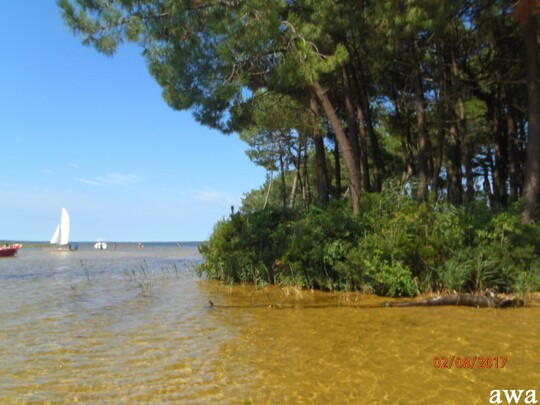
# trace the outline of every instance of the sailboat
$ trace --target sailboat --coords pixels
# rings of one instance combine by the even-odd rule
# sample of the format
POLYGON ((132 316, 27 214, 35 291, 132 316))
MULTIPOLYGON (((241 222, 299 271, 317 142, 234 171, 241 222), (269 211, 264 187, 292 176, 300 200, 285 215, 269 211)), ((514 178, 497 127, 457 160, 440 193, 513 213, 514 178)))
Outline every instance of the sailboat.
MULTIPOLYGON (((59 245, 63 246, 68 244, 69 240, 70 226, 70 222, 69 215, 66 209, 62 208, 60 223, 58 225, 51 239, 50 243, 59 245)), ((76 246, 74 249, 70 243, 69 250, 76 250, 76 246)))

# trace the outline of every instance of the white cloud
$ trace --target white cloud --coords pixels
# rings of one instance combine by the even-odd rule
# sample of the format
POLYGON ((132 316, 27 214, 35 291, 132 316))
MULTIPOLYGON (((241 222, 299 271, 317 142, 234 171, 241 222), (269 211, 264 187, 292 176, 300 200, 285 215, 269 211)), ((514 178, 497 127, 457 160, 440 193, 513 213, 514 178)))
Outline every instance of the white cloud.
POLYGON ((219 201, 223 200, 224 194, 218 191, 196 191, 192 196, 195 201, 204 202, 208 202, 219 201))
POLYGON ((166 187, 160 190, 164 198, 168 201, 172 200, 178 203, 180 201, 187 203, 205 203, 218 204, 222 203, 227 204, 235 204, 241 200, 241 196, 235 195, 218 190, 213 190, 205 189, 201 190, 193 189, 185 189, 166 187))
POLYGON ((100 176, 88 179, 89 178, 76 178, 76 181, 93 186, 124 186, 137 183, 142 180, 142 176, 130 174, 113 173, 109 173, 104 176, 100 176))
POLYGON ((239 198, 230 194, 215 190, 196 190, 191 195, 191 199, 196 202, 207 203, 219 203, 234 204, 238 202, 239 198))

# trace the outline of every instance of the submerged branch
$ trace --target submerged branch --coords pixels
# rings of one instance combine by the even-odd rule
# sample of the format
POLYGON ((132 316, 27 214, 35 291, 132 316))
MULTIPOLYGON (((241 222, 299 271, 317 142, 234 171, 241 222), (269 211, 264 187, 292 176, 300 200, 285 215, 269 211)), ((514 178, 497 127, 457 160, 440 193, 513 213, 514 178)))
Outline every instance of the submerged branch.
MULTIPOLYGON (((439 296, 418 300, 399 302, 386 302, 382 304, 382 307, 406 307, 429 306, 466 306, 480 308, 511 308, 524 306, 524 301, 518 298, 498 297, 494 293, 489 293, 485 295, 467 294, 458 294, 439 296)), ((236 309, 240 308, 251 309, 259 308, 280 309, 316 309, 334 307, 373 308, 382 308, 380 304, 309 304, 293 303, 287 304, 283 303, 279 303, 243 305, 218 305, 210 300, 208 309, 236 309)))
POLYGON ((486 295, 466 294, 456 294, 444 296, 438 296, 426 299, 403 302, 391 303, 387 301, 384 305, 387 307, 400 307, 423 306, 461 306, 478 307, 476 308, 484 307, 503 308, 524 306, 523 300, 516 298, 501 298, 492 293, 487 293, 486 295))

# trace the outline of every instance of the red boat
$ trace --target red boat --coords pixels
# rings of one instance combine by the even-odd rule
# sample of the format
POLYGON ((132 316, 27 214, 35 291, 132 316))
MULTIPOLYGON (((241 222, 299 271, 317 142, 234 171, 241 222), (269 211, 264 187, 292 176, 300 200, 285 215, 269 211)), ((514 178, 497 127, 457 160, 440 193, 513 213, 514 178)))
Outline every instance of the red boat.
POLYGON ((12 244, 10 245, 5 245, 0 247, 0 257, 7 257, 14 256, 17 252, 22 246, 22 244, 12 244))

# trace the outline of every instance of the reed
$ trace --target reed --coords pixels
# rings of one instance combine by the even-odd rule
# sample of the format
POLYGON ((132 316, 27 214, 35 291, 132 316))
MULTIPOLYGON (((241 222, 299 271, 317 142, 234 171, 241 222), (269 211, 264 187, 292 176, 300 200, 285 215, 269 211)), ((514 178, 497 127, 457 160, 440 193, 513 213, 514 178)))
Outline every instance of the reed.
POLYGON ((176 263, 173 262, 173 263, 161 268, 161 271, 164 278, 166 278, 171 274, 173 274, 178 278, 180 274, 180 271, 176 263))
POLYGON ((135 280, 140 289, 143 296, 151 296, 151 291, 153 284, 150 278, 151 274, 146 260, 143 260, 143 264, 139 265, 139 269, 138 278, 136 271, 134 274, 135 280))
POLYGON ((84 263, 83 260, 80 260, 81 267, 83 268, 84 274, 87 281, 90 281, 90 276, 89 271, 87 267, 84 263))
POLYGON ((143 296, 150 296, 152 290, 153 284, 152 280, 153 274, 149 268, 148 264, 146 260, 136 268, 128 269, 124 269, 123 273, 128 278, 130 282, 134 282, 139 288, 143 296))
POLYGON ((76 284, 72 284, 71 286, 70 284, 71 291, 74 296, 78 295, 78 285, 76 284))

